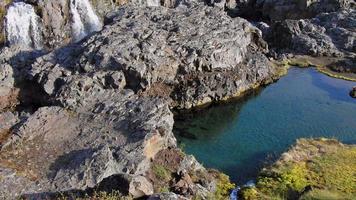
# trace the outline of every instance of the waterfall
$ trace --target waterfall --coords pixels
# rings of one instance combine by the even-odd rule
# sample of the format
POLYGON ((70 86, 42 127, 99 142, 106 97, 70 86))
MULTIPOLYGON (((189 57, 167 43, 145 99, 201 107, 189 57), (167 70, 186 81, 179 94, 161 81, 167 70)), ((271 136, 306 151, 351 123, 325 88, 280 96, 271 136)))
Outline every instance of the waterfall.
POLYGON ((72 17, 72 36, 74 41, 79 41, 89 34, 96 31, 100 31, 101 30, 103 25, 102 24, 100 20, 96 14, 88 0, 70 0, 70 9, 72 17))
POLYGON ((24 48, 31 48, 40 49, 42 46, 41 32, 39 24, 40 18, 36 14, 33 6, 22 2, 16 2, 11 5, 8 9, 5 18, 5 29, 6 37, 7 41, 10 46, 20 46, 24 48))

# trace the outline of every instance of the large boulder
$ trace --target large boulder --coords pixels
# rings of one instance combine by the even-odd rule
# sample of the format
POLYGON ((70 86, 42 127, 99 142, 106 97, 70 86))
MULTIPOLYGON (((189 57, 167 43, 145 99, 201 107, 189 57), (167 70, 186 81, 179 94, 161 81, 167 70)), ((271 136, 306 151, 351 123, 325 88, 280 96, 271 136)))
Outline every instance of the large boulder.
POLYGON ((89 188, 93 188, 109 177, 119 177, 123 183, 117 189, 126 194, 130 193, 135 196, 149 195, 153 193, 152 185, 144 177, 150 168, 150 160, 161 150, 170 147, 175 147, 176 143, 172 132, 173 122, 173 117, 166 104, 158 99, 143 99, 129 94, 125 95, 115 91, 106 91, 107 96, 103 93, 99 98, 103 98, 95 104, 71 111, 58 107, 43 107, 38 110, 13 131, 12 135, 3 146, 0 157, 0 163, 3 168, 11 169, 12 173, 7 170, 0 171, 2 179, 1 188, 3 198, 12 198, 18 195, 25 195, 33 197, 47 193, 55 193, 78 190, 84 191, 89 188), (21 176, 10 178, 13 171, 21 176), (140 181, 141 187, 132 187, 132 185, 140 181), (11 180, 16 183, 10 184, 11 180))
POLYGON ((276 48, 277 51, 282 52, 288 52, 296 54, 302 54, 314 56, 333 56, 340 57, 352 55, 355 56, 354 53, 356 49, 356 45, 354 39, 356 36, 355 28, 356 22, 356 10, 346 10, 344 11, 321 14, 312 19, 290 20, 286 20, 276 23, 272 26, 268 40, 272 46, 276 48))
POLYGON ((266 0, 263 2, 262 11, 263 15, 267 17, 272 20, 297 19, 310 18, 314 17, 319 14, 338 11, 344 9, 355 8, 356 3, 352 0, 292 0, 266 0))
POLYGON ((49 95, 55 95, 71 76, 79 73, 93 78, 100 71, 120 71, 125 79, 125 86, 136 92, 145 92, 149 95, 158 95, 173 99, 177 107, 189 108, 204 103, 221 100, 238 94, 257 85, 270 82, 275 74, 275 69, 264 54, 268 49, 258 29, 242 18, 231 18, 219 9, 194 4, 188 7, 180 7, 176 9, 156 8, 152 7, 140 9, 130 5, 124 6, 112 15, 111 22, 99 33, 80 44, 60 49, 38 59, 32 68, 30 76, 40 84, 49 95))

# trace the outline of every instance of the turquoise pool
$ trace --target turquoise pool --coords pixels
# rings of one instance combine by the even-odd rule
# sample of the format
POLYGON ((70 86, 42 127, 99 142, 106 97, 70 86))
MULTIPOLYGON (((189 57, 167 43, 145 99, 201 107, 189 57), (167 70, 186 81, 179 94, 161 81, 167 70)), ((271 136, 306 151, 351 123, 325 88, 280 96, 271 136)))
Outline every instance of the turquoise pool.
POLYGON ((356 143, 356 99, 352 99, 348 94, 350 90, 356 83, 338 79, 331 78, 318 72, 312 68, 303 69, 297 68, 291 68, 288 74, 275 83, 252 93, 234 102, 212 106, 203 110, 177 115, 174 131, 179 143, 186 153, 194 155, 204 166, 218 169, 229 175, 234 182, 241 184, 255 178, 260 168, 264 165, 275 160, 285 150, 299 138, 306 137, 329 137, 336 138, 346 143, 356 143))

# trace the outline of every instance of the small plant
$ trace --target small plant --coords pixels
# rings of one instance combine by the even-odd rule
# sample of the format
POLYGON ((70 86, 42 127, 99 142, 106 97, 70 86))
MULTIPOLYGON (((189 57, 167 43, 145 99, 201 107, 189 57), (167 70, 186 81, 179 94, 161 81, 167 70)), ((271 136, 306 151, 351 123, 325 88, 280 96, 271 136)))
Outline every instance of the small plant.
POLYGON ((153 164, 152 169, 152 170, 156 177, 164 181, 166 181, 170 180, 171 176, 171 174, 168 169, 167 170, 164 166, 157 164, 153 164))
POLYGON ((159 188, 159 192, 162 193, 166 193, 170 192, 169 188, 166 186, 162 186, 164 187, 159 188))
POLYGON ((116 191, 113 191, 109 193, 107 192, 96 192, 92 195, 87 195, 86 197, 80 198, 75 199, 77 200, 131 200, 132 198, 128 196, 127 197, 122 195, 120 192, 116 191))

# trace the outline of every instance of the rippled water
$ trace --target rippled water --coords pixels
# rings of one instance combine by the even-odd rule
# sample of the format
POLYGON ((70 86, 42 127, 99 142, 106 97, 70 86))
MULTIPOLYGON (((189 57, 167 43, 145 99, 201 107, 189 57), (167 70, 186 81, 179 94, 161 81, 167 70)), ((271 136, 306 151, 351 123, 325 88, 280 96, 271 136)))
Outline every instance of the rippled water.
POLYGON ((267 162, 271 162, 299 138, 306 137, 329 137, 336 138, 346 143, 356 143, 356 100, 348 96, 349 91, 356 83, 332 78, 319 73, 311 68, 306 69, 292 68, 289 73, 278 81, 235 102, 215 106, 193 113, 183 114, 176 116, 175 133, 179 143, 187 153, 192 154, 205 166, 219 169, 229 175, 233 181, 240 184, 255 178, 259 169, 267 162))

